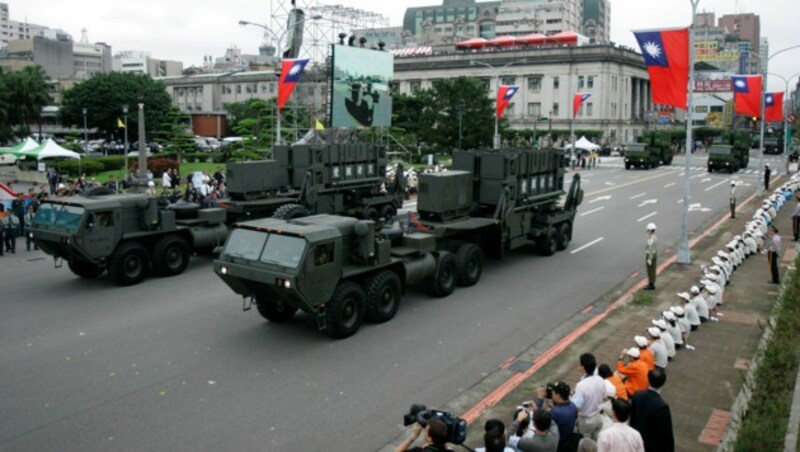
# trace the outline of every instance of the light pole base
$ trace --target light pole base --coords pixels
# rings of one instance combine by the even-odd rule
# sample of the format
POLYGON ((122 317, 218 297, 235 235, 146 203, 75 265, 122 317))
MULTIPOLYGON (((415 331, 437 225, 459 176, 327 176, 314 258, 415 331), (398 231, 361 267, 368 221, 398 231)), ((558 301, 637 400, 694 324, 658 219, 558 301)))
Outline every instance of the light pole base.
POLYGON ((681 245, 678 249, 676 263, 684 265, 691 265, 691 253, 688 248, 681 245))
POLYGON ((500 149, 500 135, 496 134, 493 137, 493 149, 498 150, 500 149))

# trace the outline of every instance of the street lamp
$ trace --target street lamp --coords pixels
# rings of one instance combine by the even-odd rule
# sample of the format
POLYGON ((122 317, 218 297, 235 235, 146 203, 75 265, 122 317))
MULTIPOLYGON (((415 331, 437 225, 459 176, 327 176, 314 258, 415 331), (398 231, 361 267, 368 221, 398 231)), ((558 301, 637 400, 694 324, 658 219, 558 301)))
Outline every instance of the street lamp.
POLYGON ((88 149, 88 139, 87 118, 87 108, 83 107, 85 108, 82 108, 83 121, 84 135, 84 150, 88 149))
MULTIPOLYGON (((282 33, 279 36, 266 25, 243 20, 239 20, 239 26, 245 26, 250 25, 255 26, 264 30, 275 40, 277 55, 281 58, 284 50, 281 44, 282 40, 292 28, 288 28, 282 33)), ((276 108, 276 134, 275 145, 282 145, 281 130, 281 113, 279 108, 276 108)), ((311 20, 318 20, 324 17, 320 15, 316 15, 302 19, 294 23, 293 29, 295 29, 306 21, 311 20)), ((278 65, 278 69, 276 71, 276 76, 280 77, 280 65, 278 65)))
MULTIPOLYGON (((494 71, 494 76, 496 83, 496 89, 499 90, 500 82, 500 71, 517 63, 526 63, 528 59, 519 59, 521 60, 514 61, 498 68, 486 63, 480 61, 470 60, 470 65, 474 66, 479 65, 484 66, 494 71)), ((499 124, 499 119, 497 114, 495 114, 493 145, 493 149, 498 150, 500 147, 499 124)))
POLYGON ((127 178, 129 173, 128 160, 127 153, 128 155, 128 116, 129 108, 126 103, 122 108, 124 116, 124 148, 123 152, 125 173, 123 177, 127 178))

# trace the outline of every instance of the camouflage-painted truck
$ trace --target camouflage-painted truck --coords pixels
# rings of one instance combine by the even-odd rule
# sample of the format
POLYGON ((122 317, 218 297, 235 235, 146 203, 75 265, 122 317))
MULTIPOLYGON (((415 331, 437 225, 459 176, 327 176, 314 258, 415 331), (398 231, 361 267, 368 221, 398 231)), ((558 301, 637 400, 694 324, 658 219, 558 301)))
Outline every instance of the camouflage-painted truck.
POLYGON ((673 154, 668 135, 656 132, 648 132, 641 136, 637 143, 632 143, 624 145, 624 160, 626 169, 639 168, 649 169, 656 168, 661 164, 670 165, 673 159, 673 154))
POLYGON ((419 175, 418 216, 411 215, 407 226, 332 215, 319 215, 293 219, 266 219, 236 224, 214 266, 215 273, 236 293, 242 296, 245 310, 255 306, 260 314, 270 322, 281 323, 290 320, 298 310, 314 316, 320 329, 336 339, 356 334, 365 319, 375 323, 390 321, 398 311, 402 296, 411 285, 424 285, 433 296, 443 297, 451 294, 457 285, 470 286, 479 283, 485 256, 500 258, 516 248, 534 246, 541 254, 550 255, 569 246, 576 211, 583 198, 579 175, 575 175, 562 205, 564 177, 563 163, 556 151, 511 150, 502 152, 455 152, 453 170, 440 173, 419 175))
POLYGON ((729 173, 733 173, 748 167, 750 155, 751 135, 746 132, 726 132, 711 145, 708 152, 708 159, 707 166, 709 174, 715 171, 724 171, 729 173))

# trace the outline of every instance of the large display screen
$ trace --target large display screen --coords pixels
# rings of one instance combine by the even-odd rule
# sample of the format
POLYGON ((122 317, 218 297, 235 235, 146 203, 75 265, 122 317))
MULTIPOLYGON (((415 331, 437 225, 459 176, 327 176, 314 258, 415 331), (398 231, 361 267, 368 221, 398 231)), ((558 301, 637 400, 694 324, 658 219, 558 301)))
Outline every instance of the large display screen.
POLYGON ((388 52, 344 45, 333 45, 333 60, 331 106, 331 126, 336 128, 391 127, 392 101, 390 87, 393 75, 393 54, 388 52))

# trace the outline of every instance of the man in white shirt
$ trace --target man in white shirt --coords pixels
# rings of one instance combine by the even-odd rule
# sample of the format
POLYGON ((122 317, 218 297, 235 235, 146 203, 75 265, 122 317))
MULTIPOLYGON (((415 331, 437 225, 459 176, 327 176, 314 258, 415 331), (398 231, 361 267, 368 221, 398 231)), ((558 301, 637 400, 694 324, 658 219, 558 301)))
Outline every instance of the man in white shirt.
POLYGON ((644 452, 644 445, 641 433, 626 424, 630 415, 630 405, 626 400, 616 399, 612 403, 613 425, 600 433, 597 442, 598 452, 644 452))
POLYGON ((590 437, 594 440, 597 440, 597 436, 602 426, 602 419, 600 415, 600 407, 605 397, 606 389, 604 380, 595 374, 597 365, 595 357, 591 354, 585 353, 580 356, 580 365, 585 374, 580 381, 576 385, 574 394, 571 400, 578 410, 577 431, 585 437, 590 437))
POLYGON ((671 335, 668 331, 668 326, 666 321, 662 319, 655 319, 657 320, 652 320, 652 324, 660 330, 660 336, 659 340, 664 346, 666 350, 667 354, 668 361, 672 359, 676 354, 676 350, 674 341, 671 335))
POLYGON ((699 317, 701 323, 704 323, 708 321, 710 316, 708 303, 706 299, 702 293, 700 287, 696 286, 692 286, 690 290, 692 295, 692 299, 691 303, 695 308, 699 317))
POLYGON ((683 292, 676 295, 683 301, 683 308, 686 320, 687 321, 691 331, 696 331, 701 323, 700 318, 697 311, 695 307, 691 301, 691 297, 687 292, 683 292))
POLYGON ((654 357, 654 365, 659 368, 666 369, 668 362, 668 357, 667 350, 664 344, 660 341, 661 333, 660 329, 654 326, 647 328, 649 345, 648 346, 654 357))

